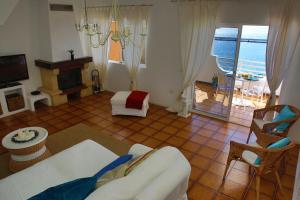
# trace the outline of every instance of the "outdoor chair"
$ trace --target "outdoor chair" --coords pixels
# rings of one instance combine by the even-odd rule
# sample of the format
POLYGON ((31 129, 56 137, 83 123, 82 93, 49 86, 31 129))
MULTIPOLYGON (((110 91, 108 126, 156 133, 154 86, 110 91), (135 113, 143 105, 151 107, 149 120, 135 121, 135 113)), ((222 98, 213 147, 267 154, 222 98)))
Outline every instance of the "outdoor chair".
POLYGON ((291 111, 295 112, 295 117, 294 117, 287 119, 278 121, 274 121, 266 119, 268 115, 272 114, 271 112, 281 113, 279 112, 287 105, 277 105, 273 106, 270 106, 265 108, 254 110, 254 112, 252 122, 250 128, 249 134, 247 139, 247 143, 249 142, 252 132, 257 133, 262 133, 274 135, 282 137, 286 137, 288 134, 289 130, 293 124, 297 121, 300 116, 300 111, 296 107, 288 105, 291 111), (287 127, 283 130, 277 130, 277 127, 283 124, 288 123, 287 127))
POLYGON ((260 194, 260 190, 261 176, 268 173, 272 173, 274 174, 279 187, 282 192, 282 185, 280 179, 279 170, 286 152, 294 147, 295 147, 295 143, 291 142, 285 146, 280 148, 268 149, 268 146, 282 139, 281 137, 268 135, 264 134, 256 133, 257 139, 256 143, 250 144, 244 144, 233 141, 230 142, 230 149, 225 170, 223 178, 223 182, 225 181, 226 175, 230 165, 231 161, 235 160, 243 162, 249 165, 249 173, 253 168, 256 178, 256 199, 259 200, 260 194), (260 160, 260 162, 257 162, 258 157, 260 160))

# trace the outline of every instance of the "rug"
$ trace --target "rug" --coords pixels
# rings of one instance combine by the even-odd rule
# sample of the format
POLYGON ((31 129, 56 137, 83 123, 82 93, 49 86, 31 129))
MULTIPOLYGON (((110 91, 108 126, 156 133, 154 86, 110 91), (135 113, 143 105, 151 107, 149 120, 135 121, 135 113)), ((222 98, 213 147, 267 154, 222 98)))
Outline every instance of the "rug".
MULTIPOLYGON (((104 133, 100 129, 92 128, 82 123, 63 130, 51 135, 47 138, 47 142, 46 144, 48 148, 52 155, 57 153, 78 143, 87 139, 90 139, 100 144, 118 155, 122 155, 127 153, 131 145, 123 141, 120 141, 104 133)), ((4 178, 13 173, 8 170, 9 152, 4 154, 0 155, 0 179, 4 178)))

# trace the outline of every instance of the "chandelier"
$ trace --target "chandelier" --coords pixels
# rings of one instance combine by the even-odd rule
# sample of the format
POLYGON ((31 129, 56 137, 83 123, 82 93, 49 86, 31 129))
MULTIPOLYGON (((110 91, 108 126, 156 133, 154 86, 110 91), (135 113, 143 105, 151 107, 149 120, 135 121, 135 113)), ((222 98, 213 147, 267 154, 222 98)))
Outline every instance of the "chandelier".
MULTIPOLYGON (((98 48, 101 46, 105 45, 109 38, 113 41, 116 42, 120 42, 122 49, 126 49, 125 48, 129 41, 130 43, 130 35, 131 35, 129 27, 125 27, 121 22, 120 17, 120 7, 118 1, 119 0, 113 0, 111 12, 112 12, 112 20, 109 27, 110 27, 106 33, 102 32, 99 27, 100 26, 96 23, 89 23, 88 15, 88 11, 86 3, 86 0, 84 0, 84 24, 75 24, 76 30, 80 32, 84 32, 87 34, 89 41, 90 46, 94 48, 98 48), (98 38, 97 39, 97 42, 95 42, 94 37, 98 38)), ((144 37, 147 33, 141 33, 140 36, 144 37)))

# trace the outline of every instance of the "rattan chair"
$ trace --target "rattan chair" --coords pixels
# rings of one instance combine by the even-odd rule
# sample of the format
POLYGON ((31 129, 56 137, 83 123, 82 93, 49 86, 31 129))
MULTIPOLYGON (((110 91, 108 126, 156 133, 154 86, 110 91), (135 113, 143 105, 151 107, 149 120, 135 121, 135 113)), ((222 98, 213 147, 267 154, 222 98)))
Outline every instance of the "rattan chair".
POLYGON ((257 133, 265 133, 282 137, 286 137, 291 126, 297 121, 300 116, 300 111, 295 107, 288 105, 289 107, 296 115, 295 117, 287 120, 284 120, 276 122, 269 121, 265 119, 266 114, 269 112, 275 112, 279 113, 286 105, 276 105, 274 106, 270 106, 262 109, 258 109, 254 111, 253 117, 251 125, 249 134, 247 139, 247 143, 249 143, 249 140, 251 136, 252 132, 257 133), (284 132, 277 132, 275 128, 279 125, 288 121, 289 125, 284 132))
POLYGON ((286 152, 296 146, 294 142, 292 142, 286 146, 282 148, 276 149, 267 149, 266 147, 271 144, 283 138, 280 137, 257 133, 259 134, 256 134, 257 138, 256 142, 252 144, 244 144, 233 141, 230 142, 230 149, 225 170, 223 178, 223 182, 225 181, 226 175, 230 165, 231 161, 234 160, 240 161, 249 164, 249 173, 253 169, 256 176, 256 199, 259 200, 260 192, 261 175, 273 172, 274 173, 279 186, 280 190, 282 190, 282 186, 279 173, 280 167, 286 152), (255 164, 256 157, 260 157, 262 160, 260 164, 255 164))

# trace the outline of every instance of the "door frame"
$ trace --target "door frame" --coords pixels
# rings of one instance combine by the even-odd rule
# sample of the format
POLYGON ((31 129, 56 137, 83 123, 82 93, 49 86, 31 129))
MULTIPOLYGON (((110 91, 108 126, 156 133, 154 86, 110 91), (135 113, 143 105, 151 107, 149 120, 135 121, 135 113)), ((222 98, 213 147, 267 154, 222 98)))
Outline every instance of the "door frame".
MULTIPOLYGON (((237 42, 235 55, 233 73, 233 80, 231 84, 232 92, 231 90, 230 95, 228 103, 228 111, 227 116, 224 116, 216 114, 210 113, 203 111, 198 110, 194 108, 195 92, 195 83, 193 83, 192 92, 192 96, 193 102, 191 110, 192 112, 200 114, 206 116, 214 118, 228 122, 230 118, 232 103, 234 91, 235 82, 236 78, 238 63, 240 46, 240 42, 242 33, 242 30, 243 24, 239 24, 223 23, 218 23, 215 28, 215 30, 218 28, 236 28, 238 29, 237 42)), ((212 42, 211 47, 212 49, 213 44, 212 42)))

